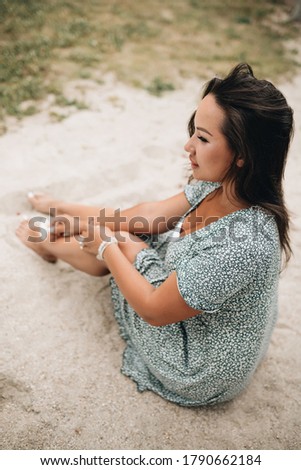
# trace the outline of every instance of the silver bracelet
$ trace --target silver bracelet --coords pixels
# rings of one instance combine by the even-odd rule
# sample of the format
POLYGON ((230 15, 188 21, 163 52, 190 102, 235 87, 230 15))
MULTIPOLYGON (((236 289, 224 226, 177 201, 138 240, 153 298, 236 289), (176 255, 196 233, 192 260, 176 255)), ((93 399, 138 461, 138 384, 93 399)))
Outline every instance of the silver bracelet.
POLYGON ((104 260, 103 255, 104 252, 107 247, 108 246, 112 244, 118 244, 118 242, 117 238, 113 236, 114 237, 111 237, 109 241, 102 241, 98 249, 98 253, 97 253, 96 257, 99 261, 103 261, 104 260))

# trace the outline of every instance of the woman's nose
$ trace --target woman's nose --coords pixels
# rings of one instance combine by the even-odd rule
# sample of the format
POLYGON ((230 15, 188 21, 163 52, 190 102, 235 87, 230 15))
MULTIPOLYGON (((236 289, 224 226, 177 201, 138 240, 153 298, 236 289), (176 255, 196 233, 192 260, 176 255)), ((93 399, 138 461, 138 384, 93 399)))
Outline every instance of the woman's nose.
POLYGON ((191 137, 186 143, 184 147, 184 150, 189 153, 193 153, 194 149, 194 148, 191 141, 192 141, 191 137))

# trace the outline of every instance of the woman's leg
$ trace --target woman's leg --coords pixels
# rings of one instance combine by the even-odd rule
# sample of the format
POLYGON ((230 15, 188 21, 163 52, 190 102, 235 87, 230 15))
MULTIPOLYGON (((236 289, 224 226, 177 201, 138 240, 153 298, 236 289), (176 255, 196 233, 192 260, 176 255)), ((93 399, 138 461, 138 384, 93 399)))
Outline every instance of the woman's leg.
MULTIPOLYGON (((78 241, 73 237, 65 238, 61 237, 53 241, 49 233, 45 240, 41 241, 41 236, 37 237, 37 232, 32 230, 29 226, 29 222, 24 219, 16 230, 16 234, 23 243, 47 261, 54 262, 58 259, 63 260, 75 268, 88 274, 95 276, 103 276, 109 273, 105 262, 97 260, 95 256, 81 250, 78 241)), ((131 263, 134 261, 137 253, 143 249, 148 247, 148 245, 135 236, 126 232, 119 232, 123 240, 119 245, 121 250, 131 263)))
POLYGON ((66 214, 70 215, 74 217, 78 217, 83 220, 89 217, 99 217, 101 212, 101 211, 105 211, 105 215, 108 217, 113 216, 115 210, 112 208, 101 208, 94 206, 89 206, 85 205, 66 202, 53 198, 47 194, 41 193, 28 193, 28 199, 34 209, 38 211, 43 213, 48 214, 55 212, 56 213, 51 215, 59 215, 66 214))
MULTIPOLYGON (((40 212, 48 214, 54 217, 67 214, 69 216, 78 218, 80 224, 87 224, 89 221, 89 217, 96 218, 96 223, 107 226, 114 231, 125 231, 130 232, 131 222, 135 220, 138 216, 145 222, 145 232, 147 233, 149 229, 147 221, 147 214, 142 210, 143 204, 138 204, 121 211, 118 209, 107 207, 100 208, 95 206, 90 206, 62 201, 55 199, 48 195, 41 193, 30 193, 28 198, 34 209, 40 212)), ((141 233, 143 231, 139 226, 141 233)))

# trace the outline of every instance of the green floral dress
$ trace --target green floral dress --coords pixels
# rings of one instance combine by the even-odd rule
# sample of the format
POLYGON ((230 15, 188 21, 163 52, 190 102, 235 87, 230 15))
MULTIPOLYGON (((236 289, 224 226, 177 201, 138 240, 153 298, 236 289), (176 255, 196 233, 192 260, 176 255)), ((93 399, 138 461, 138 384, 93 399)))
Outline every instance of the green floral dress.
POLYGON ((169 400, 183 406, 195 406, 219 403, 231 399, 244 389, 266 351, 277 317, 277 292, 281 258, 281 254, 278 231, 274 218, 258 206, 240 210, 223 217, 205 227, 183 237, 179 237, 180 229, 185 216, 200 204, 207 195, 218 187, 219 183, 199 182, 185 186, 184 190, 191 207, 178 223, 175 229, 156 236, 148 241, 149 247, 138 253, 134 264, 137 270, 154 286, 159 286, 172 272, 176 272, 179 292, 187 304, 201 313, 189 319, 161 327, 151 326, 138 316, 121 293, 113 278, 110 279, 115 316, 119 324, 121 335, 126 343, 121 371, 136 382, 139 391, 150 390, 169 400))

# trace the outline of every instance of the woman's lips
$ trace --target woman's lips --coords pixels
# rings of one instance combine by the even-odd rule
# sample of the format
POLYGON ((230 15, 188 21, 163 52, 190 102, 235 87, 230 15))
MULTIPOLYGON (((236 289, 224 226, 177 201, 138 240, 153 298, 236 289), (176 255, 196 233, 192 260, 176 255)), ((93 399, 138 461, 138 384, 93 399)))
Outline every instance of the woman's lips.
POLYGON ((198 163, 197 165, 193 160, 191 156, 189 156, 189 157, 191 164, 192 169, 193 168, 197 168, 198 167, 198 163))

